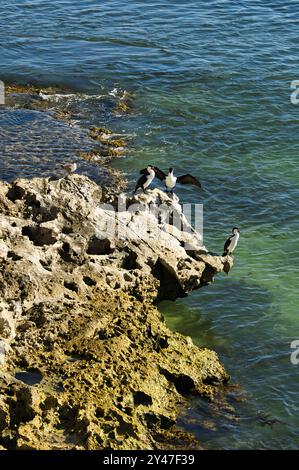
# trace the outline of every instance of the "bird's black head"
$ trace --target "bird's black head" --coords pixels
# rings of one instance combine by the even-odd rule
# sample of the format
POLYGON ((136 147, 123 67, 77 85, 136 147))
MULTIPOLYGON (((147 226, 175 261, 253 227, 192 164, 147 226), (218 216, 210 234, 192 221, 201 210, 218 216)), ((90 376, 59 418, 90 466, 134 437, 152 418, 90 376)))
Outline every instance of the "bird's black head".
POLYGON ((233 234, 238 233, 240 233, 240 231, 238 227, 233 227, 232 232, 233 234))
POLYGON ((173 172, 173 168, 169 168, 169 173, 172 173, 173 172))

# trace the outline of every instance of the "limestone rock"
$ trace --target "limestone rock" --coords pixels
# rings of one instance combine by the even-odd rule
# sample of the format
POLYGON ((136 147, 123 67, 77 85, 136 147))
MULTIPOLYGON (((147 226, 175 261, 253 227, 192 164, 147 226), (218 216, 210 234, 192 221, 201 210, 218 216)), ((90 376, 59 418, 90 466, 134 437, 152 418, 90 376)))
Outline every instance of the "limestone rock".
POLYGON ((16 180, 10 185, 0 182, 0 214, 1 230, 0 251, 0 377, 0 445, 22 449, 142 449, 158 448, 165 436, 181 439, 175 427, 178 404, 186 404, 188 394, 199 394, 212 400, 217 386, 227 382, 228 376, 214 352, 194 346, 191 339, 169 331, 154 303, 163 299, 175 299, 211 282, 215 274, 231 268, 232 258, 211 255, 202 244, 201 236, 191 228, 176 197, 172 199, 156 188, 149 193, 126 197, 108 194, 86 177, 74 174, 58 180, 41 178, 16 180))
POLYGON ((0 365, 3 365, 5 363, 6 355, 9 352, 10 348, 9 343, 5 341, 0 339, 0 365))

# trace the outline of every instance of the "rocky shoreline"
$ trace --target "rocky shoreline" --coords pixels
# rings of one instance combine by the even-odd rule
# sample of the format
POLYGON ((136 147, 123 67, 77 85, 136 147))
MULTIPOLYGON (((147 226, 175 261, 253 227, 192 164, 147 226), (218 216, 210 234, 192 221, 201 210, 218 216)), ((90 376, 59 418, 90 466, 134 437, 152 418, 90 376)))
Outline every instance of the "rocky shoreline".
POLYGON ((203 246, 199 235, 191 229, 181 213, 178 201, 155 189, 147 194, 120 198, 115 191, 104 191, 84 175, 72 175, 62 179, 40 178, 15 180, 12 184, 0 182, 0 206, 1 228, 0 251, 1 298, 0 313, 0 445, 7 449, 146 449, 200 446, 191 436, 177 429, 176 423, 181 407, 186 405, 190 396, 198 395, 212 400, 217 390, 230 379, 214 351, 196 348, 191 339, 168 330, 156 305, 160 299, 174 299, 211 282, 215 274, 231 267, 232 259, 210 254, 203 246), (176 217, 186 230, 178 230, 173 223, 176 217), (165 219, 165 211, 170 213, 170 219, 165 219))
MULTIPOLYGON (((232 259, 211 255, 202 244, 201 236, 192 229, 182 213, 179 202, 156 189, 147 195, 129 196, 119 193, 126 186, 123 177, 109 166, 109 162, 123 151, 126 142, 105 128, 93 126, 87 136, 96 143, 94 150, 79 154, 86 161, 101 166, 97 184, 84 175, 74 175, 64 178, 51 177, 16 180, 11 184, 0 182, 0 267, 2 292, 0 306, 0 449, 115 449, 200 448, 200 444, 189 434, 176 427, 177 418, 192 396, 197 395, 212 401, 215 394, 229 378, 214 352, 194 346, 191 339, 169 330, 156 306, 161 299, 175 299, 211 282, 216 273, 231 269, 232 259)), ((7 89, 7 105, 48 112, 72 125, 77 106, 58 90, 12 86, 7 89)), ((112 105, 113 112, 129 112, 128 98, 124 93, 112 105)))

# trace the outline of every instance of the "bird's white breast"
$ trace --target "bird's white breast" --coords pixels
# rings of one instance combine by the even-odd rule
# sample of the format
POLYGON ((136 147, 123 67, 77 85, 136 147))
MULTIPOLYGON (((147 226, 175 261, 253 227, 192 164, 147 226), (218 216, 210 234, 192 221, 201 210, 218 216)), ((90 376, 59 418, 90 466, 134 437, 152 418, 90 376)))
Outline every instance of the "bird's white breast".
POLYGON ((233 252, 237 245, 239 237, 239 233, 235 233, 231 239, 231 241, 229 247, 229 251, 232 252, 233 252))
POLYGON ((154 170, 151 170, 147 176, 147 180, 144 184, 144 188, 147 188, 151 183, 155 177, 155 173, 154 170))
POLYGON ((176 177, 172 174, 168 174, 165 179, 165 183, 167 187, 168 188, 172 188, 174 187, 176 183, 177 177, 176 177))

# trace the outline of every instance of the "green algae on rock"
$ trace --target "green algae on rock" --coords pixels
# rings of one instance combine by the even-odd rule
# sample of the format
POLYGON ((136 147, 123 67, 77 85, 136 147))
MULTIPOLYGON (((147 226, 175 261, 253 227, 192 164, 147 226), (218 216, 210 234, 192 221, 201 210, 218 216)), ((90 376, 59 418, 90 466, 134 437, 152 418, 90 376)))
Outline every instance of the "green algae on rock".
POLYGON ((125 140, 120 138, 115 138, 116 136, 112 132, 112 131, 105 128, 99 127, 92 127, 89 133, 89 137, 90 137, 98 142, 100 142, 103 147, 103 151, 101 153, 112 156, 119 156, 122 152, 127 144, 125 140))
POLYGON ((196 233, 173 230, 169 224, 157 224, 166 204, 174 211, 178 210, 177 200, 172 200, 164 193, 156 189, 147 194, 128 197, 127 205, 138 204, 138 210, 114 213, 119 201, 115 195, 108 194, 86 177, 74 174, 59 180, 41 178, 16 180, 11 184, 0 182, 0 212, 3 248, 0 262, 1 298, 0 321, 1 358, 0 379, 0 445, 8 449, 142 449, 171 448, 170 438, 187 441, 196 446, 189 435, 178 430, 176 424, 179 408, 187 405, 189 396, 199 395, 212 401, 218 387, 226 383, 229 377, 213 351, 195 346, 191 339, 169 330, 154 303, 163 298, 174 299, 206 284, 232 260, 209 254, 196 233), (191 257, 183 246, 191 242, 194 248, 191 257), (150 204, 156 208, 154 212, 147 211, 150 204), (111 229, 114 223, 118 236, 111 229), (34 372, 34 381, 27 381, 34 372))

